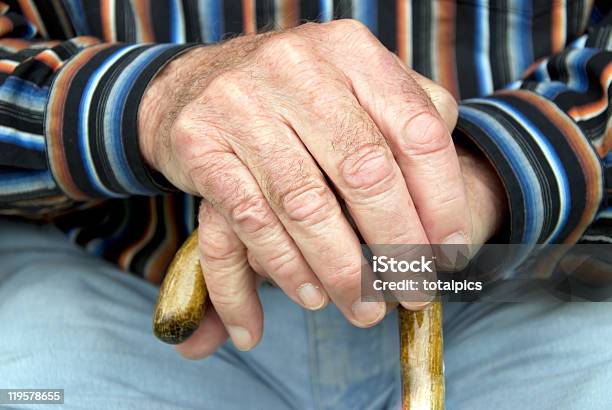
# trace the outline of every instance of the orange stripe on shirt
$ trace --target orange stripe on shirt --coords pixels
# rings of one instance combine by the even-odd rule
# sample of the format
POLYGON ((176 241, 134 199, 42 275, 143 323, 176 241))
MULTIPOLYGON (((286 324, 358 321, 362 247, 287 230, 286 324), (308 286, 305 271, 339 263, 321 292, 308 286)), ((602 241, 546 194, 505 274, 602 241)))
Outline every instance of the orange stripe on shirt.
MULTIPOLYGON (((608 94, 604 91, 599 99, 580 106, 574 106, 568 110, 569 115, 577 121, 588 119, 604 111, 608 106, 608 94)), ((608 90, 609 86, 612 82, 612 61, 602 71, 600 77, 600 83, 602 87, 602 90, 608 90)))
POLYGON ((397 53, 401 60, 405 62, 409 65, 411 65, 409 60, 410 46, 410 27, 408 26, 409 10, 410 5, 407 3, 412 0, 397 0, 397 19, 396 23, 397 27, 397 53))
POLYGON ((153 28, 151 23, 150 6, 150 0, 133 0, 135 5, 136 20, 140 22, 140 31, 141 37, 143 42, 153 42, 155 39, 153 28))
POLYGON ((98 44, 100 43, 100 39, 97 38, 92 36, 80 36, 70 39, 69 41, 73 43, 77 46, 81 48, 83 48, 98 44))
POLYGON ((46 50, 38 54, 33 58, 43 63, 49 67, 55 72, 61 66, 63 62, 56 53, 51 50, 46 50))
POLYGON ((99 52, 112 45, 110 44, 103 44, 98 46, 93 46, 82 51, 70 60, 59 73, 56 79, 50 95, 47 107, 47 117, 45 125, 49 166, 56 182, 63 192, 71 198, 78 200, 87 200, 88 196, 77 187, 68 168, 63 141, 63 116, 65 112, 65 107, 67 94, 65 92, 83 65, 99 52))
POLYGON ((299 21, 300 16, 299 13, 298 0, 276 0, 277 8, 277 20, 276 22, 280 28, 285 29, 297 26, 299 21))
POLYGON ((256 26, 255 0, 242 0, 243 18, 243 32, 246 34, 255 34, 257 29, 256 26))
POLYGON ((10 18, 9 18, 5 16, 0 16, 0 36, 4 36, 10 34, 12 31, 14 27, 13 23, 10 18))
POLYGON ((566 39, 566 0, 555 0, 552 5, 551 20, 551 54, 557 53, 563 49, 565 45, 566 39))
POLYGON ((100 0, 100 8, 102 28, 103 37, 105 41, 110 42, 115 41, 115 31, 113 28, 113 23, 115 17, 113 11, 112 13, 113 8, 114 0, 100 0))
POLYGON ((149 222, 141 237, 135 242, 126 248, 124 252, 122 252, 118 260, 118 264, 122 269, 127 270, 136 253, 142 249, 152 238, 156 230, 158 222, 155 197, 149 197, 148 200, 149 201, 148 210, 149 215, 147 219, 149 222))
POLYGON ((600 142, 596 146, 596 148, 599 154, 602 158, 606 156, 612 149, 612 127, 611 127, 606 130, 606 131, 603 137, 600 142))
POLYGON ((31 42, 26 40, 20 39, 9 38, 0 39, 0 48, 6 50, 10 52, 17 52, 21 50, 25 49, 31 46, 32 44, 31 42))
POLYGON ((10 60, 0 60, 0 72, 4 73, 5 74, 11 74, 19 64, 19 62, 10 60))

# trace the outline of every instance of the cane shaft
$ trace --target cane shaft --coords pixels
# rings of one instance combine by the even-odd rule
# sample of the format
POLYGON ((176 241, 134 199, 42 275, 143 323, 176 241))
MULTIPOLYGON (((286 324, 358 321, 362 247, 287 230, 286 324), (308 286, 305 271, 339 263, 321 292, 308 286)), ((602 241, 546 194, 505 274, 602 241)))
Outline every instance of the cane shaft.
POLYGON ((423 310, 414 312, 403 309, 399 309, 400 335, 400 356, 402 383, 403 410, 444 410, 443 342, 442 329, 442 309, 441 302, 437 301, 423 310))
MULTIPOLYGON (((440 302, 435 302, 426 309, 416 312, 408 311, 400 308, 399 315, 401 346, 400 357, 402 377, 402 401, 404 410, 442 410, 444 405, 443 351, 442 334, 442 310, 440 302)), ((188 239, 177 253, 169 268, 160 290, 155 310, 153 325, 155 335, 165 342, 175 344, 185 341, 197 328, 203 316, 207 291, 199 261, 197 229, 188 239)))

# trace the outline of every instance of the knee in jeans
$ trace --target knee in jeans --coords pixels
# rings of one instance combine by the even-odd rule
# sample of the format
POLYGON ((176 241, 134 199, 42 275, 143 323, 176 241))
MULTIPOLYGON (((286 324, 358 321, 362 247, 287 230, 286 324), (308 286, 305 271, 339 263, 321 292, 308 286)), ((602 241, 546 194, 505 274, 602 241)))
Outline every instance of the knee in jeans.
POLYGON ((91 291, 91 285, 86 281, 95 281, 95 277, 86 271, 85 267, 77 260, 71 260, 65 258, 61 260, 55 260, 35 261, 5 274, 0 282, 0 317, 8 312, 26 319, 31 316, 50 316, 70 310, 82 309, 84 304, 89 300, 88 295, 91 291))

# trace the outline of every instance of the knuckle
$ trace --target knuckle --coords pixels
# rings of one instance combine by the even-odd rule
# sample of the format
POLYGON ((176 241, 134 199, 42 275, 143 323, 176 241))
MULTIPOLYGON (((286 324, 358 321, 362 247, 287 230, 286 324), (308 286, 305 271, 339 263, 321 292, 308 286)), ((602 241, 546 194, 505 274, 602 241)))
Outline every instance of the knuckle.
POLYGON ((201 248, 201 254, 203 259, 207 265, 225 265, 238 258, 240 254, 241 250, 225 238, 223 233, 214 234, 206 233, 210 240, 205 240, 200 248, 201 248), (218 240, 211 240, 215 238, 218 240))
POLYGON ((322 24, 311 21, 307 21, 304 23, 299 25, 296 29, 297 30, 320 29, 321 25, 322 24))
MULTIPOLYGON (((180 113, 175 120, 168 134, 168 144, 164 147, 172 156, 178 160, 178 165, 183 171, 185 176, 192 178, 192 182, 195 173, 200 178, 207 175, 201 174, 200 169, 205 169, 209 168, 213 161, 210 161, 210 156, 213 155, 215 144, 214 140, 222 137, 222 131, 215 127, 209 125, 206 121, 202 121, 188 109, 180 113), (206 139, 202 139, 202 135, 206 135, 206 139)), ((214 154, 215 158, 222 155, 214 154)))
POLYGON ((378 194, 388 191, 392 186, 395 173, 391 156, 379 145, 375 145, 370 144, 362 147, 346 157, 341 165, 341 174, 346 185, 350 188, 362 191, 368 191, 372 194, 378 194))
POLYGON ((236 87, 239 83, 239 78, 238 73, 232 70, 227 70, 215 76, 210 81, 206 88, 207 91, 219 92, 220 93, 226 92, 236 87))
POLYGON ((280 205, 287 216, 293 221, 305 223, 313 225, 329 219, 334 216, 335 202, 333 195, 326 186, 319 181, 313 180, 303 180, 302 182, 291 187, 282 193, 280 205))
POLYGON ((295 273, 296 265, 298 261, 298 256, 296 252, 288 251, 284 251, 272 256, 268 259, 267 264, 271 273, 273 273, 276 279, 281 278, 287 278, 295 273))
POLYGON ((354 19, 338 19, 329 24, 334 28, 346 32, 350 33, 369 34, 370 32, 369 28, 365 24, 358 20, 354 19))
POLYGON ((239 107, 244 107, 252 103, 253 89, 252 81, 245 77, 248 75, 238 69, 232 69, 220 73, 210 80, 204 91, 201 100, 210 102, 214 101, 218 104, 226 103, 224 106, 239 107))
MULTIPOLYGON (((373 64, 379 68, 383 72, 393 72, 397 70, 398 66, 398 57, 393 53, 383 46, 373 48, 372 57, 373 64)), ((406 82, 406 80, 402 80, 398 78, 393 77, 392 79, 387 80, 394 88, 401 89, 403 85, 398 88, 398 82, 406 82)))
POLYGON ((222 282, 220 281, 228 278, 220 277, 217 286, 208 287, 210 290, 209 295, 212 303, 216 309, 221 310, 236 309, 241 307, 244 303, 244 300, 249 296, 243 290, 244 288, 237 286, 232 286, 231 283, 236 281, 228 281, 222 282))
POLYGON ((239 259, 242 253, 242 248, 239 243, 231 240, 230 236, 232 233, 228 232, 229 227, 204 221, 204 223, 201 227, 200 242, 200 253, 204 263, 212 267, 217 266, 223 266, 239 259))
POLYGON ((218 155, 209 152, 202 155, 197 155, 191 160, 187 160, 187 176, 191 181, 201 195, 207 198, 215 205, 220 205, 226 210, 228 202, 239 192, 240 181, 233 174, 233 169, 235 165, 230 156, 226 155, 218 155))
POLYGON ((334 270, 330 275, 328 279, 329 286, 335 289, 341 289, 352 288, 359 284, 361 280, 361 273, 362 275, 361 266, 357 263, 348 263, 335 268, 334 270))
POLYGON ((342 42, 353 50, 359 50, 364 51, 365 49, 374 50, 386 50, 375 36, 363 22, 353 19, 342 19, 332 23, 331 23, 334 30, 336 30, 342 42))
POLYGON ((308 109, 319 118, 322 123, 335 124, 337 117, 347 115, 343 112, 354 103, 354 96, 346 92, 350 89, 350 83, 347 76, 336 68, 326 63, 320 63, 314 60, 296 66, 293 72, 294 87, 300 94, 308 109))
POLYGON ((179 114, 173 123, 170 133, 170 139, 174 145, 178 147, 193 146, 197 141, 197 133, 195 132, 195 124, 188 114, 185 112, 179 114))
POLYGON ((217 308, 230 309, 236 309, 243 305, 245 300, 249 297, 249 292, 255 291, 250 282, 253 277, 250 275, 241 274, 249 269, 246 255, 240 255, 242 256, 233 266, 225 266, 219 267, 207 260, 202 261, 206 283, 211 301, 217 308))
POLYGON ((275 223, 275 219, 272 214, 265 199, 259 195, 254 197, 246 198, 232 207, 230 211, 231 218, 240 230, 252 235, 256 235, 262 233, 270 228, 275 223))
POLYGON ((283 64, 298 65, 309 59, 310 53, 310 49, 308 45, 300 35, 291 31, 287 31, 274 34, 266 38, 260 47, 261 53, 267 57, 269 57, 269 61, 273 61, 282 62, 283 64))
POLYGON ((441 152, 449 148, 452 144, 450 134, 445 125, 438 116, 428 111, 423 111, 410 118, 402 128, 404 130, 402 134, 404 137, 400 139, 400 148, 408 157, 416 157, 425 156, 441 152))

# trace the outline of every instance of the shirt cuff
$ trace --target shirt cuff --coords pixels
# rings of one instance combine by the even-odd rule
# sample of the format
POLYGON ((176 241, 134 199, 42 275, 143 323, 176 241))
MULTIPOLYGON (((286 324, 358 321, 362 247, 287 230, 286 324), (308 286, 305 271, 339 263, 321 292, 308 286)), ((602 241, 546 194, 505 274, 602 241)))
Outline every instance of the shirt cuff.
POLYGON ((153 195, 172 189, 168 181, 146 165, 140 153, 138 142, 137 117, 140 101, 148 84, 165 65, 180 54, 199 45, 177 45, 173 44, 151 45, 100 44, 83 49, 69 60, 59 71, 51 87, 46 111, 45 130, 49 167, 58 185, 65 194, 76 200, 85 200, 97 198, 125 197, 131 195, 153 195))
POLYGON ((604 192, 604 180, 602 163, 594 148, 575 122, 553 103, 530 91, 524 90, 501 91, 489 97, 465 100, 460 104, 458 124, 453 136, 458 139, 467 138, 477 145, 494 165, 506 190, 509 203, 510 218, 503 242, 532 245, 548 243, 575 243, 594 219, 603 202, 604 192))

